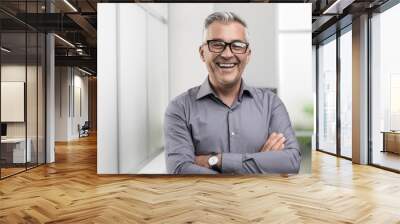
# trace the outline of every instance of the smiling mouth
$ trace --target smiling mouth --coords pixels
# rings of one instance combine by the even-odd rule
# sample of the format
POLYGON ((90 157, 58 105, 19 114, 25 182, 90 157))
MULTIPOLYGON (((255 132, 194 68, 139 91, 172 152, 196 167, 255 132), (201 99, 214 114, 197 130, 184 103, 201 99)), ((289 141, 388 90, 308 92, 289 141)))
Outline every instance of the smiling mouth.
POLYGON ((235 67, 238 63, 216 63, 216 64, 219 68, 226 69, 235 67))

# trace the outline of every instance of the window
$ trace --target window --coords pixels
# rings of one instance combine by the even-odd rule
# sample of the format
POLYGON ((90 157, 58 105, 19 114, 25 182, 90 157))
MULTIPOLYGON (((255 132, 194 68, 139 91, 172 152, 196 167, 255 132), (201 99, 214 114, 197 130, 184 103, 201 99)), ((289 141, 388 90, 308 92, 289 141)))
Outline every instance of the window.
POLYGON ((379 14, 375 14, 371 19, 371 30, 372 50, 371 61, 372 68, 371 75, 371 96, 370 100, 371 108, 370 114, 371 126, 370 128, 372 144, 371 159, 372 164, 396 170, 400 170, 400 94, 400 64, 398 60, 400 49, 400 34, 397 29, 400 18, 400 5, 396 5, 391 8, 379 14))
POLYGON ((348 32, 343 33, 340 37, 340 123, 340 155, 345 157, 352 158, 352 38, 351 25, 348 32))
POLYGON ((332 40, 326 43, 319 46, 318 51, 318 88, 319 99, 318 106, 319 115, 318 126, 318 149, 328 152, 336 154, 336 40, 334 36, 332 40))

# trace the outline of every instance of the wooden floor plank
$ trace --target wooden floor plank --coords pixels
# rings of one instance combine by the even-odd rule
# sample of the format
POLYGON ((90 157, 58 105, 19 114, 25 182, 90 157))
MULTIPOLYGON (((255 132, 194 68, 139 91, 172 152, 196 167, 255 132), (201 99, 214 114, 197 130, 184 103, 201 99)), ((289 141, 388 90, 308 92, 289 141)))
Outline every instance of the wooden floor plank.
POLYGON ((78 141, 56 144, 56 163, 42 166, 0 181, 0 223, 400 223, 400 175, 373 167, 353 164, 349 161, 318 152, 313 152, 312 174, 283 177, 278 175, 266 176, 241 176, 207 177, 198 176, 182 177, 160 176, 156 178, 144 175, 136 176, 100 176, 96 174, 96 137, 92 136, 78 141))

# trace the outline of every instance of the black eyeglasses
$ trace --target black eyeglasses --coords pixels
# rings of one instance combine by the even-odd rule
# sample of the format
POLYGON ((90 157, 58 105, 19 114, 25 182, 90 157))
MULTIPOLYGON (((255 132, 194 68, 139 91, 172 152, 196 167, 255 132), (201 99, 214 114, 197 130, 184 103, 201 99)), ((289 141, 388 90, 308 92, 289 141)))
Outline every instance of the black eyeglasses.
POLYGON ((237 54, 242 54, 246 53, 249 43, 247 43, 240 41, 235 41, 228 43, 224 41, 220 40, 207 40, 207 43, 209 51, 215 53, 220 53, 224 51, 227 46, 229 46, 232 53, 237 54))

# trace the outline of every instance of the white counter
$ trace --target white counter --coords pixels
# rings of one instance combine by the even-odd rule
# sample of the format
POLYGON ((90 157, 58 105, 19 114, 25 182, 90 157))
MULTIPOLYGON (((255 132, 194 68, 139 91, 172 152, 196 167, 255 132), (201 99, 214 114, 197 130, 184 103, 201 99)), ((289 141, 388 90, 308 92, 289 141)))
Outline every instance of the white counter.
POLYGON ((32 142, 30 138, 27 138, 27 146, 26 155, 25 152, 25 138, 7 138, 5 139, 1 139, 1 144, 12 144, 14 145, 13 150, 13 163, 20 163, 31 162, 31 155, 32 157, 31 150, 32 142), (27 161, 24 160, 27 158, 27 161))

